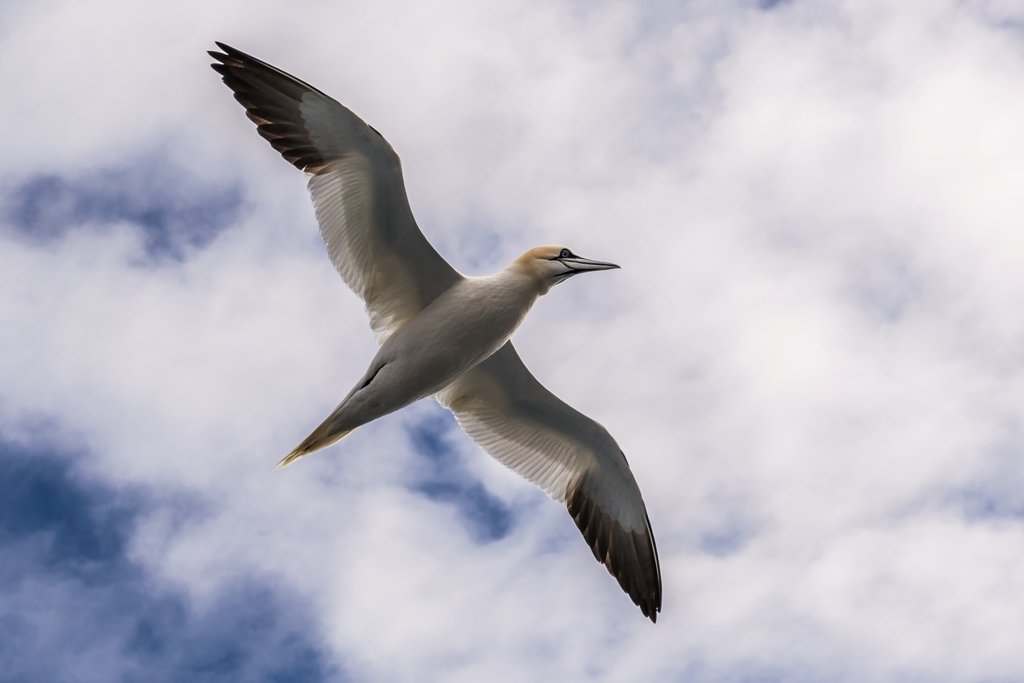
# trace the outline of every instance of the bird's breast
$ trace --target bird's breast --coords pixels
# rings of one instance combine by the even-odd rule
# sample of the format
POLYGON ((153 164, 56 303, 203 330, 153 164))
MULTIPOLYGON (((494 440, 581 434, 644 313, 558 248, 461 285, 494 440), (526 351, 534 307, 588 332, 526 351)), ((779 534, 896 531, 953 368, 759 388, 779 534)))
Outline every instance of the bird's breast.
POLYGON ((381 348, 381 352, 407 365, 407 372, 416 374, 419 393, 426 395, 436 392, 456 377, 485 359, 500 348, 522 321, 536 297, 523 294, 510 287, 486 278, 468 278, 452 287, 394 333, 381 348))

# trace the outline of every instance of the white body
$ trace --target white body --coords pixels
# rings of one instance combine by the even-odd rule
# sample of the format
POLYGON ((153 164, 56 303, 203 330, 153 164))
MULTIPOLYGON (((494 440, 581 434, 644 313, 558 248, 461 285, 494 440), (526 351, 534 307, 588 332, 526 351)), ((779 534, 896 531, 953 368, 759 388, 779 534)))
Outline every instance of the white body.
POLYGON ((536 280, 524 273, 517 263, 492 276, 462 278, 420 312, 402 325, 384 341, 365 374, 325 423, 331 432, 346 432, 425 397, 433 395, 501 348, 525 317, 539 295, 536 280))

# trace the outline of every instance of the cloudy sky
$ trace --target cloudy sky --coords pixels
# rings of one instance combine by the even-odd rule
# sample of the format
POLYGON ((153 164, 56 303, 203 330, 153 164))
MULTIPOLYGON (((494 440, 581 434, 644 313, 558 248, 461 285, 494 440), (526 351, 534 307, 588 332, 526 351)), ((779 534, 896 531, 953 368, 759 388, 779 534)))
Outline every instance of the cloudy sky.
POLYGON ((292 3, 265 9, 246 2, 52 2, 0 4, 0 73, 4 146, 0 166, 0 679, 15 681, 542 681, 1020 681, 1024 673, 1024 199, 1024 8, 1018 0, 584 2, 292 3), (593 558, 564 510, 483 454, 440 407, 425 400, 282 472, 272 468, 342 398, 375 351, 362 308, 325 258, 301 175, 261 140, 208 64, 213 40, 223 40, 294 73, 354 108, 401 153, 412 205, 426 236, 462 272, 493 272, 533 244, 557 242, 624 268, 568 282, 543 299, 514 338, 527 364, 553 391, 606 425, 625 450, 646 499, 664 570, 664 608, 656 626, 645 619, 593 558))

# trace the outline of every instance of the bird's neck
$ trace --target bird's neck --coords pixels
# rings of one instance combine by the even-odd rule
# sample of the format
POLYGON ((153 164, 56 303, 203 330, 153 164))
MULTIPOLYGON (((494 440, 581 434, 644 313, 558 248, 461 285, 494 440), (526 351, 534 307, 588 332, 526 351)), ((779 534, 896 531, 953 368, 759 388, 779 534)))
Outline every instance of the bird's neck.
POLYGON ((514 261, 506 268, 495 275, 507 281, 510 287, 522 288, 523 292, 532 296, 531 305, 536 298, 545 294, 549 291, 552 285, 551 280, 536 267, 536 259, 527 257, 529 253, 514 261))

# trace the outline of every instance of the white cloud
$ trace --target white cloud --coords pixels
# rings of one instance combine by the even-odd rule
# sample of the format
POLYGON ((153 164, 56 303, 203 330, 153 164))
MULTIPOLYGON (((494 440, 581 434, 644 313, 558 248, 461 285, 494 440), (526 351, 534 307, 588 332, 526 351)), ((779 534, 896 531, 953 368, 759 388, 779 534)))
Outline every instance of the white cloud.
POLYGON ((181 262, 144 264, 144 240, 137 225, 83 226, 45 243, 0 229, 0 430, 27 434, 26 422, 48 417, 90 453, 84 466, 108 483, 190 492, 205 502, 204 514, 183 526, 154 514, 139 526, 131 544, 137 560, 201 602, 239 573, 264 571, 315 602, 335 655, 358 679, 531 680, 741 680, 761 674, 792 680, 1009 680, 1024 670, 1024 657, 1011 636, 1024 630, 1020 487, 1022 376, 1020 159, 1024 157, 1021 15, 1013 3, 783 3, 766 13, 750 3, 689 3, 683 8, 527 3, 499 8, 453 1, 440 4, 309 5, 259 13, 241 3, 144 8, 117 3, 24 9, 0 43, 0 77, 8 86, 9 129, 0 181, 9 189, 41 172, 69 175, 164 158, 206 182, 243 188, 237 221, 181 262), (348 104, 384 132, 402 155, 413 207, 425 231, 456 266, 475 273, 499 267, 531 244, 558 241, 624 268, 558 288, 541 302, 515 339, 530 367, 550 388, 609 427, 625 450, 647 500, 665 574, 665 611, 652 628, 593 560, 564 512, 480 454, 459 432, 447 438, 468 472, 515 509, 512 533, 496 542, 476 545, 452 507, 409 490, 421 461, 406 432, 430 411, 418 406, 359 430, 340 445, 280 474, 270 469, 359 377, 374 348, 359 304, 334 274, 319 245, 301 178, 256 136, 202 54, 222 39, 297 74, 348 104))

